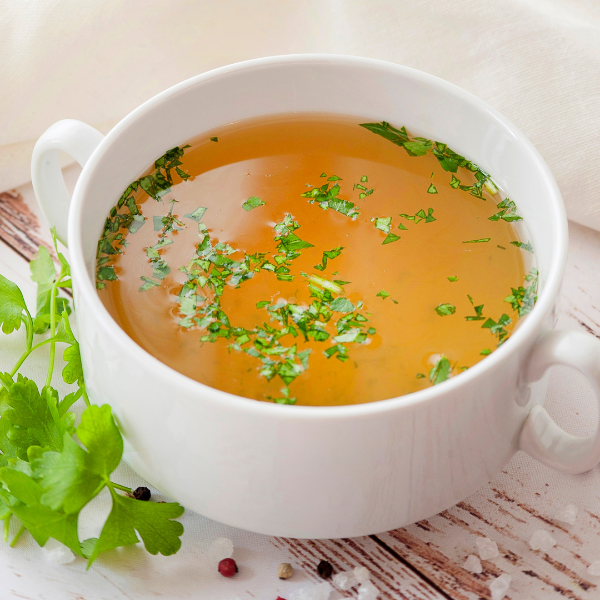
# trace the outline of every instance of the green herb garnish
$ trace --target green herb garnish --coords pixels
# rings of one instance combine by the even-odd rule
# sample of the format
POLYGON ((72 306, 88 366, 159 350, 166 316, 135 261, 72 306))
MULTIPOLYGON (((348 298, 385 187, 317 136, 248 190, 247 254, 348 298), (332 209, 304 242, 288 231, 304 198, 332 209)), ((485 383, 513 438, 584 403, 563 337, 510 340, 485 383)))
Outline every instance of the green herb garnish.
POLYGON ((210 141, 214 142, 218 142, 218 137, 210 137, 210 139, 209 137, 210 141))
POLYGON ((448 276, 447 278, 449 282, 454 282, 458 281, 458 277, 456 276, 448 276))
POLYGON ((517 207, 514 202, 507 198, 498 204, 497 203, 497 208, 501 209, 500 211, 488 218, 488 220, 494 221, 503 220, 507 222, 512 222, 522 220, 522 217, 516 214, 517 207))
POLYGON ((431 370, 429 376, 430 381, 435 385, 439 384, 446 380, 450 377, 452 368, 449 360, 443 354, 431 370))
POLYGON ((435 310, 439 316, 446 316, 455 314, 457 308, 453 305, 448 303, 442 303, 444 304, 439 304, 435 309, 435 310))
POLYGON ((243 204, 242 207, 245 211, 249 211, 265 204, 265 202, 261 200, 261 199, 255 196, 252 196, 246 200, 243 204))
POLYGON ((513 241, 509 243, 531 253, 535 252, 534 251, 531 242, 524 243, 519 241, 513 241))
POLYGON ((487 319, 481 327, 490 329, 491 333, 498 337, 500 343, 502 343, 508 335, 508 332, 504 328, 512 322, 512 321, 508 315, 504 314, 498 319, 497 322, 490 318, 487 319))
POLYGON ((382 290, 375 295, 378 297, 382 297, 380 298, 385 299, 390 296, 390 294, 384 290, 382 290))
POLYGON ((480 351, 480 355, 486 356, 487 355, 491 354, 491 350, 487 348, 484 349, 480 351))
POLYGON ((320 271, 324 271, 327 266, 327 261, 334 259, 340 255, 344 247, 339 246, 329 251, 323 251, 323 255, 321 264, 315 265, 314 268, 320 271))
POLYGON ((384 245, 397 241, 401 239, 401 237, 393 233, 389 233, 384 240, 383 239, 382 245, 384 245))
POLYGON ((480 239, 465 241, 461 242, 464 244, 471 243, 484 243, 489 242, 491 238, 480 238, 480 239))
POLYGON ((438 193, 437 188, 433 185, 435 184, 431 183, 428 188, 427 191, 427 193, 432 194, 436 194, 438 193))
MULTIPOLYGON (((399 216, 405 218, 406 220, 413 221, 417 223, 424 221, 426 224, 437 220, 433 215, 434 210, 431 206, 426 213, 424 209, 419 210, 415 215, 409 215, 405 213, 400 214, 399 216)), ((405 230, 407 228, 401 227, 405 230)))

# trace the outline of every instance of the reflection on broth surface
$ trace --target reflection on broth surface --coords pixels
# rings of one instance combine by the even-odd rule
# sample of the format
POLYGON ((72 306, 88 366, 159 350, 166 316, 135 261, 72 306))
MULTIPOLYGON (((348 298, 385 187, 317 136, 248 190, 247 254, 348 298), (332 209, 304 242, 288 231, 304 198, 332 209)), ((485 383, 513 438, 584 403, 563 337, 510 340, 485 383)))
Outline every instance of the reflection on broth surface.
POLYGON ((387 399, 431 386, 474 365, 507 339, 536 301, 537 278, 527 232, 512 202, 500 194, 485 173, 441 144, 409 136, 403 128, 326 115, 286 115, 231 124, 165 154, 146 175, 132 184, 112 212, 99 245, 97 277, 100 297, 115 320, 145 350, 177 371, 214 388, 258 400, 309 405, 344 405, 387 399))

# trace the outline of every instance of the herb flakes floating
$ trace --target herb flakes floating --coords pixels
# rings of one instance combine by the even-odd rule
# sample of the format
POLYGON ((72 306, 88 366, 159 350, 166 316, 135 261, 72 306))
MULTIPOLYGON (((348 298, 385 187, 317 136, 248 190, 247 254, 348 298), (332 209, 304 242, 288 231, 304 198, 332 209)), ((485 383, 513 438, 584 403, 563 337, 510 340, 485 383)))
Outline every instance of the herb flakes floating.
POLYGON ((510 244, 515 246, 521 248, 521 249, 531 253, 534 253, 533 247, 531 243, 531 242, 524 243, 519 241, 511 241, 510 244))
POLYGON ((487 348, 480 350, 480 355, 485 356, 491 354, 491 350, 487 348))
POLYGON ((515 203, 507 198, 498 204, 497 203, 497 208, 501 209, 500 211, 488 218, 488 220, 495 221, 502 220, 506 222, 513 222, 522 220, 522 217, 516 214, 517 209, 515 203))
POLYGON ((345 247, 340 246, 328 251, 323 251, 323 255, 321 264, 313 266, 314 268, 320 271, 326 270, 328 258, 330 260, 337 258, 341 253, 344 248, 345 247))
POLYGON ((491 238, 482 238, 478 239, 465 241, 461 242, 464 244, 477 243, 484 243, 489 242, 491 238))
POLYGON ((451 375, 452 366, 448 358, 442 355, 431 370, 429 376, 430 381, 435 385, 439 384, 448 379, 451 375))
POLYGON ((380 298, 385 299, 390 296, 390 294, 384 290, 382 290, 375 295, 378 297, 382 297, 380 298))
POLYGON ((437 188, 433 185, 435 184, 431 183, 428 188, 427 191, 427 193, 432 194, 436 194, 438 193, 437 188))
POLYGON ((520 286, 517 288, 511 288, 511 294, 506 297, 504 301, 510 303, 513 309, 518 312, 518 316, 521 317, 529 313, 533 308, 537 300, 538 273, 536 269, 533 269, 526 277, 526 282, 530 282, 530 286, 520 286))
POLYGON ((508 333, 505 328, 508 325, 513 322, 507 314, 503 314, 498 320, 497 322, 490 318, 487 319, 482 326, 482 328, 489 328, 491 333, 498 337, 499 341, 499 345, 505 340, 508 335, 508 333))
POLYGON ((436 313, 440 316, 447 316, 455 314, 457 308, 453 305, 448 303, 443 303, 438 305, 435 309, 436 313))
POLYGON ((409 215, 405 213, 399 214, 399 216, 406 219, 406 220, 413 221, 416 223, 423 221, 426 223, 430 223, 436 221, 436 219, 433 215, 434 210, 431 206, 426 213, 424 209, 419 210, 415 215, 409 215))
POLYGON ((447 278, 449 282, 454 282, 458 281, 458 277, 456 276, 448 276, 447 278))
POLYGON ((243 204, 242 207, 245 211, 249 211, 265 204, 265 202, 261 200, 261 199, 255 196, 252 196, 246 200, 243 204))
POLYGON ((325 210, 332 209, 353 219, 357 219, 360 213, 355 207, 355 204, 349 201, 336 198, 340 192, 340 185, 337 182, 330 187, 329 182, 319 187, 314 187, 300 196, 308 198, 310 203, 318 203, 319 207, 325 210))
POLYGON ((384 240, 383 239, 382 245, 384 245, 397 241, 401 239, 401 237, 393 233, 389 233, 384 240))
POLYGON ((476 180, 474 184, 470 186, 460 185, 460 181, 453 176, 450 185, 455 188, 465 191, 480 199, 485 200, 482 194, 484 185, 490 181, 491 185, 485 186, 490 190, 497 189, 491 180, 490 176, 473 162, 451 150, 446 144, 439 142, 434 142, 425 138, 417 137, 411 138, 404 127, 398 129, 383 120, 381 123, 364 123, 359 125, 399 146, 403 147, 410 156, 421 156, 430 153, 435 156, 444 170, 451 173, 457 173, 459 167, 464 168, 474 174, 476 180))
POLYGON ((219 142, 218 137, 210 137, 210 141, 214 142, 218 142, 218 140, 219 142))

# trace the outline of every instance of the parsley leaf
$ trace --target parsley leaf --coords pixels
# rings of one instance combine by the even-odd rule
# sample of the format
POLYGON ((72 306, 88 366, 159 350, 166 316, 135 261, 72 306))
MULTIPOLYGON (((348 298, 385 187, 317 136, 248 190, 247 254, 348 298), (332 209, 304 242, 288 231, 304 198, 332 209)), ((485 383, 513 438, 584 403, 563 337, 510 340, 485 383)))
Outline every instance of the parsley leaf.
POLYGON ((524 243, 519 241, 511 241, 510 244, 518 247, 531 253, 535 252, 534 251, 531 242, 524 243))
POLYGON ((446 316, 455 314, 457 308, 453 305, 448 303, 442 303, 444 304, 439 304, 435 309, 435 310, 439 316, 446 316))
POLYGON ((448 276, 447 278, 449 282, 454 282, 458 281, 458 277, 456 276, 448 276))
POLYGON ((22 294, 17 285, 0 275, 0 323, 2 326, 2 330, 5 334, 9 334, 19 329, 22 321, 27 324, 31 324, 31 317, 22 294))
POLYGON ((478 239, 461 242, 464 244, 471 243, 484 243, 489 242, 491 238, 482 238, 478 239))
POLYGON ((382 245, 388 244, 399 240, 401 237, 393 233, 389 233, 384 240, 383 239, 382 245))
POLYGON ((382 297, 382 299, 385 299, 390 296, 390 294, 384 290, 382 290, 375 295, 378 297, 382 297))
POLYGON ((314 268, 320 271, 324 271, 327 266, 327 261, 328 259, 332 260, 339 256, 344 248, 344 247, 339 246, 329 251, 323 251, 323 255, 321 264, 313 266, 314 268))
POLYGON ((430 372, 429 378, 431 382, 435 385, 439 384, 448 379, 451 375, 452 368, 450 362, 446 356, 442 355, 430 372))
POLYGON ((243 204, 242 207, 245 211, 249 211, 265 204, 265 202, 261 200, 261 199, 255 196, 252 196, 246 200, 243 204))
POLYGON ((438 193, 437 188, 433 185, 435 184, 431 183, 428 188, 427 191, 427 193, 432 194, 436 194, 438 193))

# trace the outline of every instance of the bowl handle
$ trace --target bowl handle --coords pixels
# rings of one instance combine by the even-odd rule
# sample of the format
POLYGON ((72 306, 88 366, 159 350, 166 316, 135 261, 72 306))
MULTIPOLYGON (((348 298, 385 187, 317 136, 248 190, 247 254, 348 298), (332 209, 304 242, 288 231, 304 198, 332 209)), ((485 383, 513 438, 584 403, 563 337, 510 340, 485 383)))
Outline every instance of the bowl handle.
POLYGON ((59 151, 64 151, 70 155, 83 167, 103 138, 102 134, 95 129, 84 123, 76 120, 66 119, 57 122, 45 131, 36 143, 33 151, 31 171, 34 191, 43 214, 50 226, 56 228, 57 236, 62 243, 67 244, 67 228, 69 205, 71 199, 63 179, 59 159, 59 151))
MULTIPOLYGON (((570 473, 581 473, 594 467, 600 460, 600 422, 596 434, 585 438, 569 434, 560 428, 541 405, 535 404, 526 419, 520 434, 519 447, 531 456, 546 465, 557 470, 570 473)), ((565 365, 575 368, 587 378, 593 389, 600 404, 600 340, 587 333, 575 331, 552 331, 542 337, 533 351, 525 376, 528 382, 538 381, 552 365, 565 365)))

